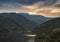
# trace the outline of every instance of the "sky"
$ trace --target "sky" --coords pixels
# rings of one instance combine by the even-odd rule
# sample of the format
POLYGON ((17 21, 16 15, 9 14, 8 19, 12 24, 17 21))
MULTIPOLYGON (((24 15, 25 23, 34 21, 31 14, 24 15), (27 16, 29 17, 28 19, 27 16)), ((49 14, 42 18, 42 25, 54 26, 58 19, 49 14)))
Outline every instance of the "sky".
POLYGON ((41 15, 47 17, 52 17, 52 18, 56 17, 60 17, 60 0, 0 0, 0 13, 7 12, 12 12, 21 13, 21 12, 30 14, 31 15, 41 15))

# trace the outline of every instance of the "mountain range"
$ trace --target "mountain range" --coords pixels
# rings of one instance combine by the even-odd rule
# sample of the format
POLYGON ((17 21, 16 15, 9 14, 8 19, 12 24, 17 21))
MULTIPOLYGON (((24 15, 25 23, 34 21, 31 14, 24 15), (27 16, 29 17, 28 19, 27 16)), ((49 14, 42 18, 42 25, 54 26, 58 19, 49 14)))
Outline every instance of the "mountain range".
POLYGON ((13 20, 18 24, 22 26, 27 30, 30 30, 36 26, 37 26, 37 23, 33 22, 34 21, 29 20, 23 16, 15 13, 3 13, 0 15, 4 16, 13 20))
POLYGON ((30 15, 27 13, 20 13, 20 15, 22 15, 28 19, 37 23, 40 24, 47 21, 51 19, 52 18, 48 18, 40 15, 30 15))
POLYGON ((30 15, 26 13, 0 13, 0 15, 4 16, 8 18, 10 18, 16 22, 18 24, 22 26, 27 30, 31 30, 40 24, 45 22, 51 19, 49 18, 47 18, 42 16, 34 15, 30 15))
POLYGON ((20 42, 21 41, 21 42, 27 42, 28 39, 31 39, 29 37, 25 37, 24 34, 31 34, 32 33, 32 30, 38 26, 39 26, 39 24, 43 23, 44 22, 49 20, 48 18, 44 18, 43 16, 28 15, 29 14, 19 13, 17 14, 17 13, 0 13, 0 29, 4 29, 4 30, 7 29, 9 31, 9 37, 11 34, 13 35, 14 34, 13 38, 14 38, 14 42, 20 42), (43 19, 42 22, 41 19, 43 19), (41 22, 38 22, 38 20, 41 22), (46 19, 45 21, 44 19, 46 19), (12 33, 14 33, 12 34, 12 33), (38 18, 39 18, 39 19, 38 18), (16 40, 15 40, 16 39, 16 40))

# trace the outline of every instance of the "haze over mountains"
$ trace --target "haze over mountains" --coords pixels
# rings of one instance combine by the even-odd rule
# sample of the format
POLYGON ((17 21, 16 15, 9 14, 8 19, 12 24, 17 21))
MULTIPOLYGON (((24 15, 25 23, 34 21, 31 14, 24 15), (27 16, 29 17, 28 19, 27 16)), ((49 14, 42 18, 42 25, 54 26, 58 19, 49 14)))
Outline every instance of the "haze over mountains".
POLYGON ((47 21, 51 19, 52 18, 48 18, 40 15, 30 15, 26 13, 20 13, 20 15, 22 15, 28 19, 37 23, 40 24, 47 21))

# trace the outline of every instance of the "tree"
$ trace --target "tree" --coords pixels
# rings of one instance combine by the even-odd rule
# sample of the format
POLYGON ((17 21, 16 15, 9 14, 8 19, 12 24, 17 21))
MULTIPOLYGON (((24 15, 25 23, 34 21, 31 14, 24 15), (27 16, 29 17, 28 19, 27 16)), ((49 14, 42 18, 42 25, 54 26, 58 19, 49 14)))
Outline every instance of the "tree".
POLYGON ((54 29, 49 32, 46 32, 38 34, 37 35, 35 38, 35 42, 60 42, 60 28, 56 28, 58 29, 54 29))
POLYGON ((53 30, 53 31, 48 34, 47 33, 47 37, 46 42, 60 42, 60 28, 56 29, 53 30))

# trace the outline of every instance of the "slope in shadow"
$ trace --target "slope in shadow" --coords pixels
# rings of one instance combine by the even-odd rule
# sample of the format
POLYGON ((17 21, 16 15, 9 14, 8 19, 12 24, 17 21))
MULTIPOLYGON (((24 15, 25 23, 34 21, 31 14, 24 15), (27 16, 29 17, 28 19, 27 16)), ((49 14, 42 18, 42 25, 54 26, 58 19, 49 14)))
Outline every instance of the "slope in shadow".
POLYGON ((36 34, 36 33, 47 32, 51 30, 56 28, 60 28, 60 17, 56 18, 55 18, 44 23, 40 24, 40 26, 36 28, 35 28, 33 32, 36 34))
POLYGON ((21 26, 16 23, 16 22, 11 19, 0 15, 0 37, 1 35, 0 39, 1 41, 0 42, 27 42, 27 40, 30 38, 24 37, 24 34, 25 30, 24 32, 25 29, 21 26), (3 41, 3 40, 4 40, 5 41, 3 41))

